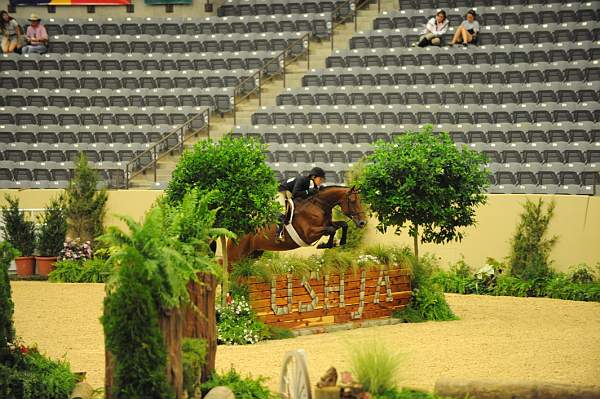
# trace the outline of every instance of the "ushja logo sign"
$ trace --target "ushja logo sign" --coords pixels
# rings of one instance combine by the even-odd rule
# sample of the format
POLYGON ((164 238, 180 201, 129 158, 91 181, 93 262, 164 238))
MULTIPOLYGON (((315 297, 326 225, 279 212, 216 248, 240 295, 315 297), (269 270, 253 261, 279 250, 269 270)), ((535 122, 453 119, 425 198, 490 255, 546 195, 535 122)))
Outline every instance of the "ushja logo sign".
POLYGON ((328 324, 370 318, 387 317, 395 310, 401 309, 410 297, 410 288, 408 271, 403 269, 383 269, 379 270, 361 270, 344 274, 328 274, 306 278, 297 278, 292 275, 278 276, 267 283, 260 283, 253 280, 249 282, 250 304, 264 322, 284 325, 291 328, 317 323, 328 324))

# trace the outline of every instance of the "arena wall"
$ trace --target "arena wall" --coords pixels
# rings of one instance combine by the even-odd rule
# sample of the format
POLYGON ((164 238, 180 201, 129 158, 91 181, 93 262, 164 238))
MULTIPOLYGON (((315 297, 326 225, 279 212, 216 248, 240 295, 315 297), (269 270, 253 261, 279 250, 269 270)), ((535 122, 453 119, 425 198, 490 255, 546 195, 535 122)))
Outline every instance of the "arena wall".
MULTIPOLYGON (((468 263, 475 267, 483 265, 487 257, 502 259, 509 252, 509 240, 515 229, 526 198, 537 201, 538 195, 502 195, 489 195, 487 204, 477 210, 477 224, 464 230, 465 238, 460 242, 455 242, 444 245, 426 244, 421 246, 421 253, 431 253, 440 258, 444 266, 449 262, 455 262, 463 256, 468 263)), ((540 196, 546 201, 553 199, 556 203, 555 215, 550 227, 551 233, 559 237, 552 256, 556 270, 566 271, 570 266, 584 262, 590 264, 600 263, 600 196, 540 196)), ((109 192, 107 224, 121 225, 115 215, 125 214, 139 220, 162 192, 157 190, 118 190, 109 192)), ((0 190, 2 203, 5 193, 16 195, 21 199, 21 207, 28 209, 42 209, 50 198, 57 194, 59 190, 0 190)), ((398 237, 389 231, 384 236, 375 230, 377 220, 370 220, 367 229, 366 241, 373 244, 402 245, 412 245, 412 239, 405 232, 398 237)), ((295 254, 306 255, 317 251, 313 247, 290 252, 295 254)))

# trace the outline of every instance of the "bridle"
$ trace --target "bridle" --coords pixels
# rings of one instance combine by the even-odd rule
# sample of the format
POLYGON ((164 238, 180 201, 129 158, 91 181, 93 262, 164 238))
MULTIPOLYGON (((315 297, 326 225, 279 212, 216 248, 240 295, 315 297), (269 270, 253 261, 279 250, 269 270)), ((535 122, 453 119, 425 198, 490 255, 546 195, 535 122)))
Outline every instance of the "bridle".
MULTIPOLYGON (((365 211, 351 211, 351 201, 351 196, 355 196, 359 193, 356 190, 352 189, 344 194, 346 204, 346 208, 348 211, 347 216, 353 219, 358 216, 365 215, 365 211)), ((314 196, 310 199, 320 204, 324 208, 326 212, 330 212, 337 205, 341 206, 344 199, 333 203, 333 204, 329 203, 322 199, 317 196, 314 196)))

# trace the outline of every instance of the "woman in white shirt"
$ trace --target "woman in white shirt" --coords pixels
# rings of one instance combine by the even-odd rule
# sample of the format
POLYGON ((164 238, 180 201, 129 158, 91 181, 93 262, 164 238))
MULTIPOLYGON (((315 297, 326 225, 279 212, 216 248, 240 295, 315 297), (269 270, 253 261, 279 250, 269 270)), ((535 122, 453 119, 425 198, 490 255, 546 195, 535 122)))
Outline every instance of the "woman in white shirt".
POLYGON ((470 10, 466 13, 465 18, 466 18, 457 29, 449 46, 460 43, 462 41, 463 45, 467 46, 468 44, 473 43, 480 29, 479 23, 476 19, 476 13, 474 10, 470 10))
POLYGON ((439 10, 436 14, 434 18, 431 18, 425 26, 425 30, 422 35, 416 43, 413 43, 413 47, 419 46, 420 47, 425 47, 429 45, 434 45, 439 46, 441 43, 441 36, 447 32, 449 26, 449 22, 446 16, 446 12, 443 10, 439 10))

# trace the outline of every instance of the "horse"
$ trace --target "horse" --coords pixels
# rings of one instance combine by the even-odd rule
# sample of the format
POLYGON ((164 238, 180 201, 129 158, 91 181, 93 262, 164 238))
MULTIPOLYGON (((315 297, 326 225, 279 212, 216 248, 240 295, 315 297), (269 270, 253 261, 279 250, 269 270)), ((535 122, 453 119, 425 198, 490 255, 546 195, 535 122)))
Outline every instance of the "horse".
MULTIPOLYGON (((354 187, 334 186, 328 186, 319 189, 315 194, 308 198, 294 201, 295 207, 292 224, 299 236, 306 244, 313 244, 324 236, 329 236, 328 242, 320 245, 316 248, 331 248, 335 246, 334 238, 337 230, 342 229, 342 234, 339 245, 343 246, 346 242, 348 224, 343 221, 332 221, 332 209, 339 205, 343 213, 353 221, 358 228, 364 228, 367 223, 366 215, 362 207, 358 191, 354 187)), ((279 242, 276 238, 276 225, 272 224, 254 233, 245 235, 235 242, 231 240, 226 248, 230 266, 235 263, 249 256, 259 256, 264 251, 285 251, 295 249, 300 247, 285 230, 285 241, 279 242)))

